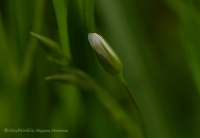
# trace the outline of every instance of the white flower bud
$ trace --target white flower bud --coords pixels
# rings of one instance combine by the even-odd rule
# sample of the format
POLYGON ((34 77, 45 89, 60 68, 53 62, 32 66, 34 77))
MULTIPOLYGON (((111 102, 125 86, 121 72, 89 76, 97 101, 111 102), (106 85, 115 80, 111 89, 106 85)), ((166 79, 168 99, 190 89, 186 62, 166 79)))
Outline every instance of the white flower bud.
POLYGON ((114 75, 118 75, 122 70, 122 65, 121 61, 118 56, 115 52, 103 38, 99 35, 95 33, 89 33, 88 35, 88 39, 92 47, 95 51, 97 55, 98 59, 102 66, 109 74, 114 75))

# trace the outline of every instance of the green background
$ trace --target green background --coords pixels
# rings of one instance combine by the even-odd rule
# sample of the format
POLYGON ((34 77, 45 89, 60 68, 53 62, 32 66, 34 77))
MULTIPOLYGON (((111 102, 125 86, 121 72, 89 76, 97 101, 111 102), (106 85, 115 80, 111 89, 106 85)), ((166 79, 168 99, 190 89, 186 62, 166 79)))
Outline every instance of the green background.
MULTIPOLYGON (((42 138, 46 137, 57 138, 109 138, 140 137, 141 125, 139 120, 133 103, 120 82, 114 77, 109 75, 103 70, 89 44, 87 37, 88 33, 95 32, 102 35, 106 39, 122 60, 123 66, 123 73, 126 80, 137 100, 143 117, 143 132, 145 138, 200 138, 200 132, 200 15, 200 0, 93 0, 0 0, 0 137, 5 138, 42 138), (111 109, 104 107, 109 100, 103 99, 99 100, 100 96, 94 92, 81 88, 79 85, 71 83, 61 83, 54 81, 45 81, 44 78, 50 75, 60 73, 56 65, 46 59, 48 53, 41 47, 42 45, 30 32, 40 34, 53 40, 59 44, 62 52, 70 61, 70 65, 90 75, 106 93, 118 103, 120 107, 114 105, 111 109), (60 130, 68 130, 67 133, 43 132, 45 133, 33 132, 22 133, 18 132, 4 132, 4 128, 13 129, 34 129, 47 130, 55 129, 60 130), (116 114, 122 109, 126 115, 116 114), (129 116, 131 121, 127 121, 127 116, 129 116), (136 127, 132 127, 130 122, 136 127)), ((85 84, 89 87, 93 84, 85 84)), ((114 103, 111 99, 110 103, 114 103)))

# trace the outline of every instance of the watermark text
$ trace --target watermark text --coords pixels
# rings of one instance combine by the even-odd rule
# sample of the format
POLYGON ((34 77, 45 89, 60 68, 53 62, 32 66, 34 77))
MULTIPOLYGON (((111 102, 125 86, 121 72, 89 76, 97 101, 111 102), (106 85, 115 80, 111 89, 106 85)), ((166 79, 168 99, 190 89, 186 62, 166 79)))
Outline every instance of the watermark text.
POLYGON ((28 133, 67 133, 68 131, 68 129, 40 129, 26 128, 4 128, 4 132, 19 133, 23 133, 21 132, 28 133))

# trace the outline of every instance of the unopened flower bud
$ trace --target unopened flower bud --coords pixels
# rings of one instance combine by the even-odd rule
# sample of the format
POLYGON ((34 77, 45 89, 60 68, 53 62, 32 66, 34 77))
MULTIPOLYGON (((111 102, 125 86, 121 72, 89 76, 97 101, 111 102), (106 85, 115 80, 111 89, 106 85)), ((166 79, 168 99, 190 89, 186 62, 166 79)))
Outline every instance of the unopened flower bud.
POLYGON ((89 33, 88 35, 88 39, 97 56, 99 61, 102 66, 109 74, 114 75, 118 75, 122 70, 122 65, 121 61, 118 56, 115 52, 103 38, 99 35, 95 33, 89 33))

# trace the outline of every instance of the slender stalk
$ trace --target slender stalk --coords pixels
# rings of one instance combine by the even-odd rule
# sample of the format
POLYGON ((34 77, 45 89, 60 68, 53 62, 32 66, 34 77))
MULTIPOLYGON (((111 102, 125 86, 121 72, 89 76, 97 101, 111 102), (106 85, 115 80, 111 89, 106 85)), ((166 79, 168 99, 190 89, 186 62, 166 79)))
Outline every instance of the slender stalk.
POLYGON ((138 113, 140 120, 141 126, 144 133, 144 123, 142 115, 138 104, 135 97, 134 96, 129 87, 125 79, 124 78, 122 73, 121 72, 118 76, 119 80, 121 81, 129 95, 132 100, 132 101, 134 104, 138 113))
POLYGON ((129 95, 132 100, 132 102, 133 102, 135 106, 137 111, 138 111, 139 114, 141 114, 140 111, 138 104, 136 100, 129 87, 127 83, 122 74, 122 72, 119 76, 120 81, 121 81, 129 95))

